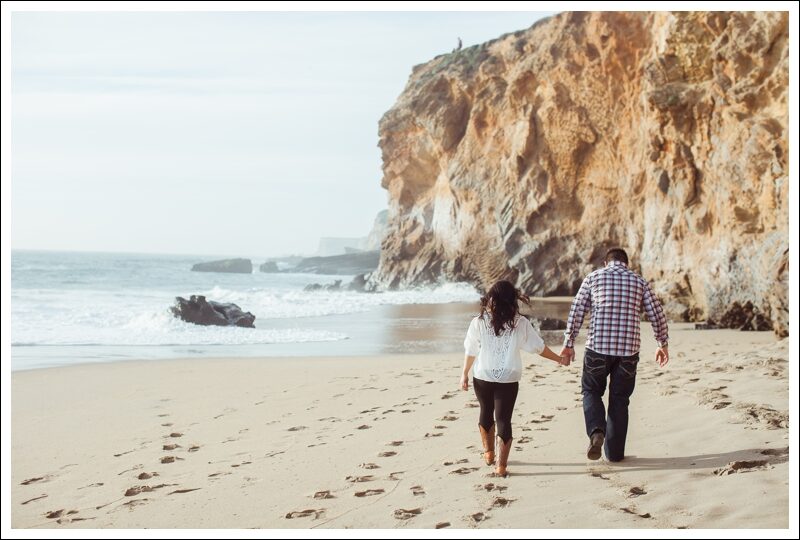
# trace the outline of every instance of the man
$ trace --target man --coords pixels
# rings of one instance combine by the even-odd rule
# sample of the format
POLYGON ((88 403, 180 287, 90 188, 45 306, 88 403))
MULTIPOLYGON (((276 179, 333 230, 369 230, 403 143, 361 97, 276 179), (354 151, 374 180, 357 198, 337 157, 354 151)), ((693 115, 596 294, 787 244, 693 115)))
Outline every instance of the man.
POLYGON ((561 356, 570 360, 574 360, 574 343, 588 310, 591 314, 581 382, 586 430, 590 440, 587 457, 593 460, 599 459, 603 450, 608 460, 614 462, 623 460, 628 423, 628 410, 629 400, 634 388, 639 357, 641 312, 645 312, 651 324, 658 347, 655 358, 660 367, 665 367, 669 359, 667 322, 662 307, 646 280, 628 268, 628 257, 624 249, 614 248, 607 251, 604 267, 589 274, 584 280, 571 306, 561 356), (610 379, 607 418, 602 398, 609 375, 610 379))

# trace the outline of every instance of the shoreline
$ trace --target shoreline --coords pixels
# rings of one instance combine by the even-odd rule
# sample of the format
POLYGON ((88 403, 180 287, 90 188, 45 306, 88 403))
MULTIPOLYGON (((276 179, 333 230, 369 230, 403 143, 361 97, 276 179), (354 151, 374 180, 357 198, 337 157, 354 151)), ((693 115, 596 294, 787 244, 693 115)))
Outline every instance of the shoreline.
MULTIPOLYGON (((135 360, 145 357, 157 359, 177 358, 250 357, 364 356, 387 354, 453 353, 461 351, 468 322, 477 312, 477 302, 455 302, 424 304, 387 304, 356 312, 309 317, 257 320, 256 324, 263 330, 278 332, 311 331, 333 336, 347 336, 315 341, 293 341, 269 343, 161 344, 111 345, 106 344, 78 345, 45 344, 39 345, 12 345, 11 354, 13 372, 54 367, 61 364, 110 363, 135 360)), ((569 305, 559 298, 551 301, 534 303, 532 316, 558 318, 565 318, 569 305)), ((554 343, 555 334, 561 335, 564 331, 555 331, 548 339, 554 343)), ((230 328, 234 332, 242 329, 230 328)))
POLYGON ((655 366, 649 326, 642 325, 642 359, 633 398, 626 460, 618 464, 586 461, 579 387, 582 345, 575 364, 565 369, 537 356, 522 355, 525 367, 513 419, 515 443, 506 479, 491 478, 481 460, 475 394, 457 390, 462 354, 407 354, 299 358, 191 358, 76 365, 12 372, 12 421, 11 518, 14 528, 214 528, 218 527, 299 528, 431 528, 448 523, 450 528, 670 528, 787 527, 789 519, 788 416, 788 340, 776 340, 771 333, 749 333, 730 330, 698 330, 672 325, 670 365, 662 371, 655 366))

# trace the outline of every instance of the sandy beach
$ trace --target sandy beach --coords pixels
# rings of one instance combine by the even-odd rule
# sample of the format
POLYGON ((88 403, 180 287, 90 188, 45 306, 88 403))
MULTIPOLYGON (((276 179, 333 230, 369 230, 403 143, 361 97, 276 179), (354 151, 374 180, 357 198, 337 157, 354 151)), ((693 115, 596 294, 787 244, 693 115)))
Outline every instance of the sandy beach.
POLYGON ((615 464, 587 461, 579 383, 583 347, 578 347, 578 361, 567 369, 529 354, 513 419, 515 443, 510 458, 508 478, 492 478, 481 460, 475 393, 457 390, 462 354, 393 355, 341 358, 191 359, 123 362, 12 372, 12 528, 112 528, 606 528, 784 528, 789 526, 788 402, 788 340, 776 341, 772 334, 726 330, 696 331, 689 323, 671 326, 671 362, 663 371, 656 366, 649 326, 643 325, 642 359, 632 403, 626 461, 615 464))

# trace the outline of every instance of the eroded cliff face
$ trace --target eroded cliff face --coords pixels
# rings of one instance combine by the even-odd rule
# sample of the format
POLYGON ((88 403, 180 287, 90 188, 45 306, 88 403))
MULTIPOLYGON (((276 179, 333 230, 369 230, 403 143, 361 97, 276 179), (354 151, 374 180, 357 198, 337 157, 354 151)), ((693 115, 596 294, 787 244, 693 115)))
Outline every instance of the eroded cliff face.
POLYGON ((734 301, 754 301, 784 332, 788 327, 788 16, 783 13, 564 13, 488 43, 441 56, 414 68, 405 91, 379 122, 384 174, 382 184, 390 196, 387 234, 383 239, 380 266, 370 279, 374 286, 392 288, 443 280, 468 280, 481 287, 501 278, 511 279, 532 295, 573 294, 586 274, 597 266, 609 245, 627 248, 635 268, 651 281, 673 319, 697 320, 719 313, 734 301))

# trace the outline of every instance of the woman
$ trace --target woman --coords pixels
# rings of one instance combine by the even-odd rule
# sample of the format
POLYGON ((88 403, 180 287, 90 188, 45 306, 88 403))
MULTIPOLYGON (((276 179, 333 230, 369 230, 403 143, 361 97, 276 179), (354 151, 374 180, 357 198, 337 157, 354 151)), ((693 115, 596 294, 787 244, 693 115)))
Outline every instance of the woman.
POLYGON ((547 347, 528 319, 519 314, 519 299, 529 305, 529 298, 522 294, 509 281, 497 281, 481 299, 481 313, 471 321, 464 344, 466 354, 460 383, 462 390, 468 390, 468 376, 474 362, 473 383, 480 406, 479 428, 483 444, 485 460, 488 466, 495 462, 495 432, 500 439, 496 475, 507 477, 507 464, 512 442, 511 416, 518 392, 522 369, 520 350, 538 354, 562 365, 568 365, 569 361, 561 357, 547 347))

